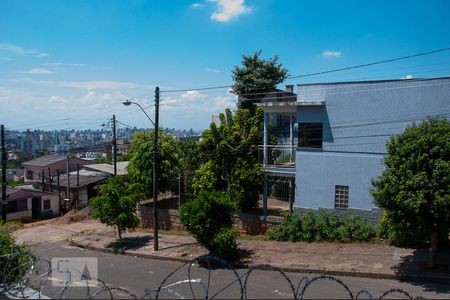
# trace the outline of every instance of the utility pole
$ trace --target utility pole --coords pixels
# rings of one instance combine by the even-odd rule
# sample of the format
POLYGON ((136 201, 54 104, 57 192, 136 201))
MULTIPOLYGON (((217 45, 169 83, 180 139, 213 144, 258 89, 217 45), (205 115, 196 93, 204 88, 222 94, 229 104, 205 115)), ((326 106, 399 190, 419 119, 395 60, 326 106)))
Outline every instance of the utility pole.
POLYGON ((159 87, 155 87, 155 121, 154 125, 155 125, 154 135, 153 168, 153 218, 154 240, 154 251, 158 251, 159 247, 158 242, 158 210, 157 199, 158 195, 157 186, 157 156, 158 148, 159 114, 159 102, 160 92, 159 87))
POLYGON ((76 203, 76 209, 78 209, 79 195, 79 174, 80 166, 81 165, 77 164, 77 187, 76 194, 77 192, 76 203))
POLYGON ((62 202, 60 190, 60 173, 59 169, 55 170, 57 171, 57 186, 58 194, 59 208, 59 212, 61 216, 62 214, 62 204, 61 204, 62 202))
POLYGON ((45 171, 43 170, 41 170, 41 180, 42 188, 42 192, 45 192, 45 171))
POLYGON ((49 181, 49 185, 50 193, 54 192, 53 191, 53 186, 52 188, 53 180, 51 173, 51 170, 49 166, 48 171, 49 181))
POLYGON ((118 175, 117 174, 117 147, 116 130, 116 118, 114 114, 112 119, 113 131, 113 158, 114 172, 114 176, 118 175))
POLYGON ((70 159, 68 155, 66 158, 66 171, 67 183, 66 196, 70 203, 70 161, 69 161, 70 159))
POLYGON ((7 181, 6 177, 7 159, 5 136, 5 130, 4 125, 1 125, 0 132, 1 130, 1 149, 2 153, 1 157, 2 163, 2 200, 1 204, 2 212, 2 220, 6 222, 7 212, 7 204, 6 193, 7 181))

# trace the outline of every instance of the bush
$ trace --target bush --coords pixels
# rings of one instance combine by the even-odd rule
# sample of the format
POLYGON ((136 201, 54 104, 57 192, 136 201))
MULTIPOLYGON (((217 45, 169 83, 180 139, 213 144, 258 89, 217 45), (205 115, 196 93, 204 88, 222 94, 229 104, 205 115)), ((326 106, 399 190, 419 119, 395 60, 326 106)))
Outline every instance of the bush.
POLYGON ((19 282, 27 272, 30 266, 30 264, 34 259, 34 257, 29 250, 29 249, 22 245, 16 244, 10 233, 4 230, 0 230, 0 274, 3 274, 0 278, 0 284, 6 284, 19 282))
POLYGON ((401 222, 393 222, 392 215, 389 211, 385 210, 383 213, 380 224, 378 229, 378 233, 379 237, 388 240, 392 244, 398 246, 413 246, 418 247, 429 246, 428 241, 428 234, 423 225, 418 222, 411 224, 405 220, 401 222))
POLYGON ((180 206, 179 212, 182 225, 206 248, 213 254, 223 258, 229 258, 234 257, 237 253, 237 245, 236 243, 237 231, 232 228, 233 224, 233 213, 237 211, 236 206, 226 193, 222 192, 213 192, 201 191, 195 199, 180 206))
POLYGON ((305 241, 309 242, 318 241, 339 241, 343 242, 350 241, 368 241, 375 237, 376 230, 370 224, 367 219, 363 219, 356 215, 348 215, 342 219, 337 216, 324 211, 318 212, 309 211, 305 213, 300 213, 290 212, 285 214, 285 220, 279 225, 267 231, 267 237, 272 240, 285 241, 305 241))
POLYGON ((224 228, 217 234, 216 234, 210 242, 209 247, 212 254, 224 258, 232 258, 236 257, 238 251, 238 247, 236 241, 238 235, 238 231, 234 228, 224 228))

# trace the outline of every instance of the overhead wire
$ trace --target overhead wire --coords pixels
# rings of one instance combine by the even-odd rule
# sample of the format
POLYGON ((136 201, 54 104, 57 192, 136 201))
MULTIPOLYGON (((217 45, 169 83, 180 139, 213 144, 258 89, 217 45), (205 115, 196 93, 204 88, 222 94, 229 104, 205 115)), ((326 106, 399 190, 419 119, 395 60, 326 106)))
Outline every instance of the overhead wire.
MULTIPOLYGON (((413 58, 437 53, 442 52, 449 51, 450 47, 446 48, 443 48, 425 52, 418 53, 410 55, 383 60, 368 63, 346 67, 328 70, 317 72, 303 74, 291 76, 287 76, 286 80, 293 79, 302 78, 320 75, 333 73, 360 68, 377 65, 398 61, 413 58)), ((185 92, 195 90, 208 90, 229 88, 233 85, 221 85, 219 86, 203 87, 195 88, 175 89, 161 90, 160 93, 168 93, 185 92)))

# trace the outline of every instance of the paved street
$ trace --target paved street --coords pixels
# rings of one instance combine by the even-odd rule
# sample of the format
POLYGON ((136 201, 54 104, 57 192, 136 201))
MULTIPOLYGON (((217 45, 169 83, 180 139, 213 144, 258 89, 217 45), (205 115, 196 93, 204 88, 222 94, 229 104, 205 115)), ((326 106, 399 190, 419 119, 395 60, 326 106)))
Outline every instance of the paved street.
MULTIPOLYGON (((99 252, 68 246, 63 240, 38 244, 33 250, 39 258, 50 259, 54 257, 98 257, 98 277, 110 286, 124 289, 140 297, 144 296, 146 290, 155 290, 171 272, 183 265, 182 263, 154 260, 99 252)), ((394 280, 382 280, 341 276, 337 277, 346 284, 354 294, 363 289, 368 291, 375 297, 380 297, 384 291, 394 288, 404 289, 414 297, 421 296, 427 298, 450 298, 450 285, 400 283, 394 280)), ((246 296, 250 298, 292 298, 293 293, 290 288, 287 280, 279 272, 256 270, 248 277, 246 296)), ((233 272, 229 270, 220 269, 210 272, 210 288, 209 293, 210 297, 224 288, 226 288, 216 296, 220 298, 239 298, 241 290, 233 272)), ((192 298, 188 283, 181 283, 171 286, 169 285, 189 279, 186 265, 172 275, 162 286, 170 286, 170 288, 161 293, 159 297, 179 297, 192 298)), ((326 298, 348 297, 344 289, 328 279, 312 284, 306 291, 305 298, 326 298)), ((191 273, 191 280, 196 281, 200 279, 202 284, 208 284, 208 273, 202 268, 194 266, 191 273)), ((66 297, 83 297, 86 292, 86 288, 77 287, 68 289, 66 297)), ((287 273, 295 289, 303 276, 315 277, 311 274, 287 273)), ((201 298, 205 297, 205 292, 199 283, 193 283, 193 289, 196 297, 201 298)), ((51 279, 46 285, 45 294, 51 297, 62 288, 53 288, 51 279)), ((239 277, 245 275, 248 270, 241 269, 236 271, 239 277)), ((96 289, 90 289, 90 295, 94 293, 96 289)), ((114 296, 126 296, 122 292, 114 296)), ((154 298, 155 294, 151 292, 150 296, 154 298)))

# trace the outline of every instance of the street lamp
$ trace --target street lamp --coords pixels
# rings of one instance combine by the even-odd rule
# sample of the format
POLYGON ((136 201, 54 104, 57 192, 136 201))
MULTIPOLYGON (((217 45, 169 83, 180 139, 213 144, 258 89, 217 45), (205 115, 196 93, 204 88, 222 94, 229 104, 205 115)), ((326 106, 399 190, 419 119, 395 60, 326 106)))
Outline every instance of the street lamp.
POLYGON ((157 190, 157 167, 156 169, 157 161, 158 139, 159 108, 159 87, 155 87, 155 122, 152 120, 139 103, 128 100, 123 101, 122 104, 129 107, 132 103, 136 105, 143 111, 146 116, 154 126, 154 137, 153 158, 153 221, 154 243, 154 251, 158 251, 159 246, 158 245, 158 222, 157 199, 158 195, 157 190))
POLYGON ((136 105, 143 111, 146 116, 155 127, 155 123, 153 121, 142 107, 139 103, 128 100, 125 100, 121 103, 126 106, 131 106, 129 105, 134 104, 136 105))

